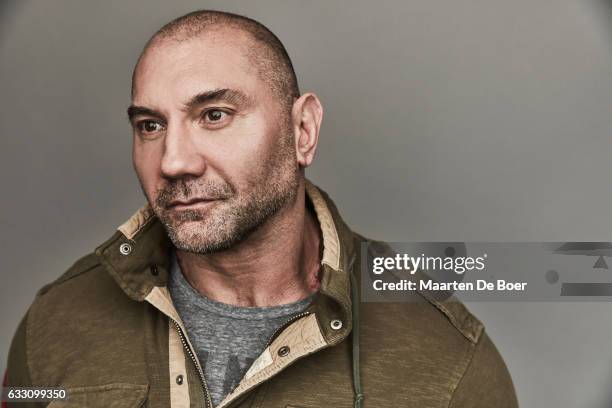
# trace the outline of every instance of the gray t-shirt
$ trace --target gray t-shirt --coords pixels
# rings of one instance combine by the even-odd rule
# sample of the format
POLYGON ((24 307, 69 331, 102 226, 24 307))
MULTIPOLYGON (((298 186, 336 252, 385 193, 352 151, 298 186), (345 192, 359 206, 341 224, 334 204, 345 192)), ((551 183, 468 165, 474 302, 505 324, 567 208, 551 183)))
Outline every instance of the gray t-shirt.
POLYGON ((168 288, 176 308, 185 326, 187 333, 202 366, 213 403, 216 406, 234 389, 255 360, 263 351, 268 341, 277 329, 292 317, 305 310, 312 301, 315 294, 294 303, 270 307, 240 307, 215 301, 204 296, 191 286, 182 273, 173 250, 168 288))

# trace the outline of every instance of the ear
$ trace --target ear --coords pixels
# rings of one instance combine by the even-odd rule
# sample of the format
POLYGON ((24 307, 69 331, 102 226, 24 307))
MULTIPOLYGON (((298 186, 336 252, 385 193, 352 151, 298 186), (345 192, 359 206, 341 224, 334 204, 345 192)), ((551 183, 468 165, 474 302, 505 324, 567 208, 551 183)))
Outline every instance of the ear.
POLYGON ((314 159, 318 141, 318 137, 323 117, 323 109, 319 98, 313 93, 305 93, 294 102, 292 110, 292 122, 295 138, 296 156, 298 164, 302 167, 308 167, 314 159))

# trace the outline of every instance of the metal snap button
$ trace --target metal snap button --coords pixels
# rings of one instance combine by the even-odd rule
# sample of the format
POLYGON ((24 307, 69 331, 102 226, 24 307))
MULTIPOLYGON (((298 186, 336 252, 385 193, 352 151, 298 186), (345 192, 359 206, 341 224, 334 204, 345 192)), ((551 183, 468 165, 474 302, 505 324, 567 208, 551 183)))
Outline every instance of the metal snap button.
POLYGON ((330 326, 333 330, 337 330, 341 329, 343 325, 342 321, 338 319, 335 319, 330 322, 330 326))
POLYGON ((287 346, 282 346, 278 351, 278 355, 281 357, 286 357, 290 352, 290 348, 287 346))
POLYGON ((178 385, 182 385, 183 383, 183 379, 184 381, 183 375, 178 375, 176 378, 176 382, 178 385))
POLYGON ((158 276, 159 273, 158 269, 156 265, 151 265, 150 268, 150 273, 154 276, 158 276))
POLYGON ((126 243, 124 243, 120 245, 119 249, 121 254, 126 255, 130 254, 132 250, 132 246, 126 243))

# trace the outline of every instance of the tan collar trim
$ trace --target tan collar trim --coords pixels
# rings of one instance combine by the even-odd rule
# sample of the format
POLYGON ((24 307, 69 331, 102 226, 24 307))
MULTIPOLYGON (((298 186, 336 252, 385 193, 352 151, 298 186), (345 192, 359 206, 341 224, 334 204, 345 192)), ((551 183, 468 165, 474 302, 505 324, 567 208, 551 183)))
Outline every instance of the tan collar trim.
MULTIPOLYGON (((177 330, 173 325, 172 320, 176 322, 182 331, 186 342, 186 345, 194 356, 196 355, 195 350, 188 336, 186 328, 175 307, 167 287, 163 287, 155 286, 144 299, 171 319, 169 319, 169 358, 170 362, 169 366, 171 386, 171 400, 189 401, 189 394, 185 392, 189 387, 175 388, 173 379, 175 378, 174 371, 184 374, 185 380, 187 380, 187 375, 185 363, 185 355, 183 349, 184 347, 177 330)), ((198 359, 194 360, 197 367, 198 371, 203 371, 198 359)), ((190 406, 188 404, 178 406, 190 406)))
POLYGON ((147 222, 152 219, 154 214, 148 202, 139 209, 125 222, 117 228, 120 231, 129 239, 132 240, 134 236, 138 233, 147 222))
POLYGON ((189 381, 187 373, 186 359, 182 342, 176 328, 170 319, 168 319, 168 359, 170 391, 170 407, 190 407, 189 381), (183 377, 183 383, 178 384, 176 379, 179 375, 183 377))
POLYGON ((305 184, 306 192, 313 204, 322 233, 324 250, 323 255, 322 264, 326 264, 335 270, 338 270, 340 266, 340 249, 338 233, 329 208, 321 193, 316 186, 306 179, 305 184))
POLYGON ((167 287, 163 287, 155 286, 145 298, 145 300, 176 322, 184 333, 186 341, 192 352, 195 352, 195 349, 187 336, 187 331, 182 320, 179 315, 174 305, 167 287))
POLYGON ((146 295, 145 300, 154 306, 159 310, 172 319, 178 323, 182 330, 186 331, 182 321, 173 303, 167 287, 162 287, 156 286, 146 295))

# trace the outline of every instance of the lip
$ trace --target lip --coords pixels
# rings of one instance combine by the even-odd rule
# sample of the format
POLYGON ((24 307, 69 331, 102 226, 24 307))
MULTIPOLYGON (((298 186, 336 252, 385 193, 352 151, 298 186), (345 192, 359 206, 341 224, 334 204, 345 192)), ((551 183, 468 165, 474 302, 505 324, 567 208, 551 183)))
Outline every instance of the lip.
POLYGON ((168 207, 171 209, 181 210, 179 209, 190 209, 200 207, 205 207, 213 202, 218 201, 217 199, 201 198, 194 198, 187 200, 175 200, 170 203, 168 207))

